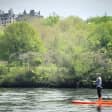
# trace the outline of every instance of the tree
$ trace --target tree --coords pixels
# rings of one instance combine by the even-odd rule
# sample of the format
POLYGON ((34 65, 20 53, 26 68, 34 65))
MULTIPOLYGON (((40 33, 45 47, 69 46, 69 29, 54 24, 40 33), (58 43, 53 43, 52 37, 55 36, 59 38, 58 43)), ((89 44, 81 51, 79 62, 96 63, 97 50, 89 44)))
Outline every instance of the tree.
POLYGON ((26 53, 30 51, 35 52, 40 52, 42 51, 44 47, 43 48, 42 42, 39 36, 39 34, 35 31, 33 27, 27 23, 23 22, 17 22, 19 23, 15 23, 10 25, 5 29, 4 34, 0 42, 0 54, 2 54, 1 57, 2 59, 9 60, 10 56, 13 54, 15 54, 26 53))
POLYGON ((107 23, 101 23, 94 25, 94 30, 93 28, 90 34, 89 39, 91 44, 91 48, 92 46, 95 50, 99 48, 100 49, 104 48, 105 49, 107 50, 111 48, 112 42, 112 22, 110 21, 105 22, 107 23))
POLYGON ((45 24, 48 25, 52 26, 52 25, 56 24, 59 20, 59 16, 55 15, 51 16, 50 16, 45 19, 45 24))
POLYGON ((23 12, 23 15, 27 15, 27 13, 25 9, 23 12))
POLYGON ((35 10, 30 10, 30 14, 31 16, 35 16, 35 10))

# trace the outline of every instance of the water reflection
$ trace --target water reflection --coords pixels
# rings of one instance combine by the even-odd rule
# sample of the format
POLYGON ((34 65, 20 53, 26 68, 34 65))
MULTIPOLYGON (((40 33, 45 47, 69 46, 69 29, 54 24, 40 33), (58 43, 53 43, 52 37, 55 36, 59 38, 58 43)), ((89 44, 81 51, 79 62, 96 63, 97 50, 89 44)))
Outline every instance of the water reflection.
POLYGON ((97 107, 97 112, 101 112, 102 107, 99 105, 97 107))

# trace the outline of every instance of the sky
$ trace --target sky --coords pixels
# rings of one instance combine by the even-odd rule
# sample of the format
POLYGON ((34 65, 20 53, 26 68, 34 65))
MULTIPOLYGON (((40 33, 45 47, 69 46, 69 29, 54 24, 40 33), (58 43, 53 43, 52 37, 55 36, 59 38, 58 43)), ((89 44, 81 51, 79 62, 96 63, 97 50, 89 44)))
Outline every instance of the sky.
POLYGON ((54 13, 62 17, 73 16, 78 16, 84 19, 86 19, 90 17, 97 16, 102 16, 106 14, 109 16, 112 16, 112 0, 0 0, 0 9, 4 10, 6 12, 11 8, 13 9, 15 13, 22 13, 25 9, 28 13, 30 9, 33 9, 38 12, 39 10, 41 14, 41 15, 45 16, 45 17, 53 14, 54 13))

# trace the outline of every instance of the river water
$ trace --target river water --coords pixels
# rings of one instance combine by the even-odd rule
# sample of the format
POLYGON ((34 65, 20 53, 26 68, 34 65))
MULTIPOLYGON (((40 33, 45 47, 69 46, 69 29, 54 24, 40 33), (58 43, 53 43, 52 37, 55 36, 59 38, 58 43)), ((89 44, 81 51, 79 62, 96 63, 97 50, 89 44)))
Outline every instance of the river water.
MULTIPOLYGON (((102 107, 99 109, 94 105, 76 105, 71 103, 71 101, 76 99, 79 100, 96 100, 97 98, 95 89, 61 89, 43 88, 6 88, 0 88, 0 112, 112 112, 112 107, 102 107)), ((103 97, 108 98, 112 98, 112 90, 105 90, 107 89, 103 90, 103 97)))

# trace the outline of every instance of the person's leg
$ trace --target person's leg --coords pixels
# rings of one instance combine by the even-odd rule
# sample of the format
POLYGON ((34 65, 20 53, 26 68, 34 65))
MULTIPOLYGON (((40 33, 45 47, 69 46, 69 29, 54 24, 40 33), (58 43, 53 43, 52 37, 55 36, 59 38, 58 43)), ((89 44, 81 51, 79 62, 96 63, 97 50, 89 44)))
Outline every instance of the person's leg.
POLYGON ((98 105, 101 106, 102 102, 102 101, 101 88, 99 87, 97 88, 98 100, 98 105))
POLYGON ((102 96, 101 93, 101 88, 99 87, 97 87, 97 91, 98 97, 100 100, 102 96))

